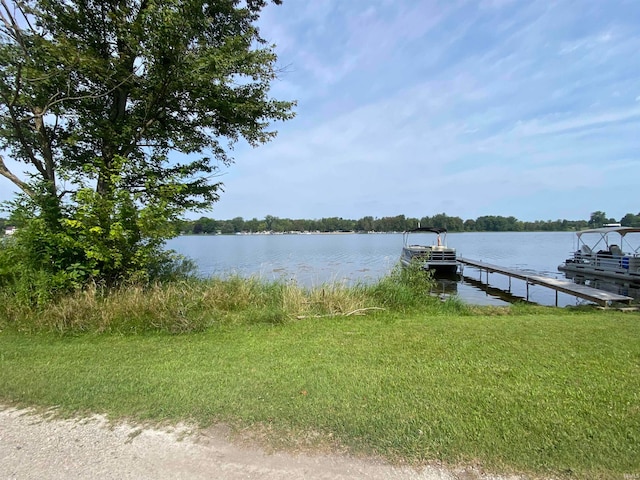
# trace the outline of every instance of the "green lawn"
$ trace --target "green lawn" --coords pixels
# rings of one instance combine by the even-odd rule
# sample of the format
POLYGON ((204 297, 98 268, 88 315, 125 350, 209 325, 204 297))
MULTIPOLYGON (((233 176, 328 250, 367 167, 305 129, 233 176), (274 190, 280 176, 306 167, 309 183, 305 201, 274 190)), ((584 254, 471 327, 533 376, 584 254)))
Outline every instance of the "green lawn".
POLYGON ((310 442, 320 448, 339 445, 355 452, 381 455, 389 460, 414 464, 436 461, 452 464, 473 463, 495 472, 521 472, 582 478, 634 478, 640 473, 640 315, 635 313, 514 308, 510 315, 425 313, 378 313, 364 317, 306 319, 282 324, 224 325, 210 327, 204 332, 181 335, 157 334, 134 335, 86 334, 74 336, 16 333, 9 328, 0 334, 0 402, 21 405, 59 406, 64 413, 105 412, 112 416, 155 421, 193 420, 203 425, 224 421, 238 428, 253 427, 274 446, 287 448, 310 442))

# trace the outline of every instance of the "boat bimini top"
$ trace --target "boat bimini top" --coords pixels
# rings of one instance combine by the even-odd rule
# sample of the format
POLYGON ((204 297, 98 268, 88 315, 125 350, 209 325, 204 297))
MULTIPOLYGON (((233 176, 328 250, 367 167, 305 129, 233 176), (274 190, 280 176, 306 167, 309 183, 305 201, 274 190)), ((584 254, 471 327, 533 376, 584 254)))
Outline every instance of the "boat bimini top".
POLYGON ((445 234, 445 239, 446 237, 447 229, 438 227, 418 227, 413 229, 405 231, 403 235, 404 244, 406 245, 408 241, 409 234, 414 233, 433 233, 437 234, 438 238, 438 245, 444 244, 440 238, 440 234, 445 234))
POLYGON ((615 244, 611 245, 608 236, 611 234, 616 234, 620 235, 621 244, 624 242, 629 249, 629 253, 633 253, 635 255, 640 255, 640 245, 634 247, 624 236, 631 233, 640 233, 640 228, 633 227, 611 226, 610 227, 606 227, 583 230, 576 232, 578 240, 579 247, 582 245, 588 248, 583 250, 597 251, 595 250, 602 242, 604 247, 608 250, 612 247, 619 247, 615 244), (599 235, 598 240, 592 245, 588 245, 582 237, 584 234, 592 234, 599 235))
POLYGON ((431 227, 417 227, 417 228, 410 230, 409 230, 404 233, 425 232, 430 232, 438 234, 447 232, 447 228, 431 227))

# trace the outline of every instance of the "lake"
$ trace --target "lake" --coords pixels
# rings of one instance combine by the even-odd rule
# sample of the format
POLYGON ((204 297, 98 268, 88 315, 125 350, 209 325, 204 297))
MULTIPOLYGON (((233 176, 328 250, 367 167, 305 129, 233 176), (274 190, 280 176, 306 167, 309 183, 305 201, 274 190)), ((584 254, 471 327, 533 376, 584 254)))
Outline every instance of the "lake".
MULTIPOLYGON (((402 234, 322 234, 256 235, 197 235, 181 236, 168 241, 167 246, 192 259, 202 276, 224 276, 230 274, 259 277, 268 280, 282 279, 291 280, 308 287, 337 282, 352 283, 360 281, 371 282, 389 273, 398 262, 402 246, 402 234)), ((555 278, 565 278, 556 268, 576 247, 574 232, 466 232, 447 234, 447 245, 456 248, 459 256, 555 278)), ((508 277, 497 274, 489 274, 490 288, 479 284, 480 275, 477 269, 465 267, 462 281, 440 281, 432 293, 456 294, 467 303, 485 305, 505 305, 509 302, 526 297, 526 285, 524 281, 512 279, 510 294, 508 277)), ((529 286, 529 301, 545 305, 555 305, 555 291, 539 286, 529 286)), ((569 295, 559 294, 559 306, 577 305, 585 302, 569 295)), ((423 238, 416 237, 414 243, 432 243, 434 236, 423 238)), ((619 293, 640 297, 640 292, 623 288, 619 293)), ((481 277, 486 284, 486 272, 481 277)))

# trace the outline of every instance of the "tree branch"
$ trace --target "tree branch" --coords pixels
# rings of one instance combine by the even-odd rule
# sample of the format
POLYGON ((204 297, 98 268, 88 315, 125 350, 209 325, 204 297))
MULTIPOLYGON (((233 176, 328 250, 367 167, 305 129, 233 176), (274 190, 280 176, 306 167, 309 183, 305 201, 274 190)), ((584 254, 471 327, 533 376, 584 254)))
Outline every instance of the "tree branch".
POLYGON ((41 150, 44 157, 45 169, 45 177, 55 185, 55 172, 54 155, 51 146, 51 140, 47 134, 42 113, 37 106, 34 109, 34 119, 35 123, 34 128, 39 140, 41 150))
MULTIPOLYGON (((22 35, 22 30, 10 9, 5 0, 1 0, 2 8, 3 6, 5 12, 4 14, 0 12, 0 17, 5 26, 7 34, 15 40, 22 50, 26 58, 30 58, 29 52, 22 35)), ((28 19, 20 5, 16 5, 16 7, 27 21, 27 24, 30 26, 28 19)))
POLYGON ((27 140, 22 127, 21 121, 17 116, 13 106, 9 101, 4 92, 0 92, 0 93, 6 104, 11 118, 11 122, 15 130, 18 139, 25 153, 29 160, 42 176, 46 178, 46 171, 42 163, 35 155, 32 147, 27 140))
POLYGON ((0 154, 0 175, 1 175, 8 179, 17 186, 24 192, 31 197, 35 197, 35 192, 26 183, 21 180, 10 171, 5 165, 3 157, 0 154))
POLYGON ((109 95, 126 83, 132 78, 134 74, 132 74, 124 80, 119 83, 109 90, 103 93, 81 95, 79 96, 66 96, 60 97, 62 94, 62 92, 58 92, 50 98, 40 114, 40 116, 46 115, 51 108, 57 104, 69 101, 73 101, 89 99, 97 99, 105 97, 109 95))

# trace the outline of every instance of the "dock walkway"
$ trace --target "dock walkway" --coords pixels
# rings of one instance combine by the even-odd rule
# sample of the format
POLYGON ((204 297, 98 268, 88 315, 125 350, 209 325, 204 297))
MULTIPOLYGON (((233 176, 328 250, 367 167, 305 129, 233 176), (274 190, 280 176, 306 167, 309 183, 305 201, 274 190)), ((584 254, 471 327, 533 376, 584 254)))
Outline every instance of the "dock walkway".
POLYGON ((555 290, 556 307, 558 304, 558 292, 564 293, 596 303, 602 306, 607 306, 613 303, 623 303, 630 304, 634 298, 608 292, 583 285, 576 284, 568 280, 564 280, 547 277, 539 275, 533 275, 523 271, 499 266, 479 261, 458 257, 458 262, 463 265, 468 265, 487 272, 487 284, 488 282, 488 273, 499 273, 509 277, 524 280, 527 284, 527 299, 528 301, 529 285, 538 285, 550 288, 555 290))

